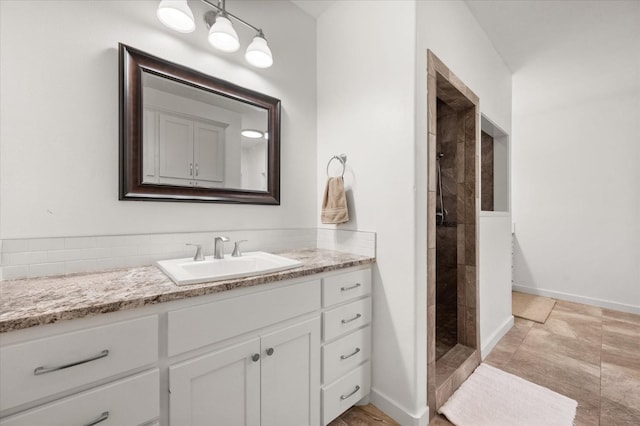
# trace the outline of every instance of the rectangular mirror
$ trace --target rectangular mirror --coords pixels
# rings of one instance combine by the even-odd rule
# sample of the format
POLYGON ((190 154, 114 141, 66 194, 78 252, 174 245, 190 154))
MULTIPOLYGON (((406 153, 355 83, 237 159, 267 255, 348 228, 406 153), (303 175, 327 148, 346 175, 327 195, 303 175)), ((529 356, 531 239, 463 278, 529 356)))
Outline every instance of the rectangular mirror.
POLYGON ((120 200, 190 201, 265 204, 279 204, 279 167, 280 101, 276 99, 158 58, 121 44, 120 49, 121 134, 120 139, 120 200))

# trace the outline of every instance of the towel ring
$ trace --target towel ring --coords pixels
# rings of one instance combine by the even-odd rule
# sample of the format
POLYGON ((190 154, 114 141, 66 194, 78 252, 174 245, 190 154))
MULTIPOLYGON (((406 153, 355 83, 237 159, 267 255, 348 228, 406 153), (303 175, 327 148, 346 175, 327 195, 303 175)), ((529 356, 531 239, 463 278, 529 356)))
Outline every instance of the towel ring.
POLYGON ((346 163, 347 157, 344 153, 340 155, 335 155, 331 157, 327 164, 326 171, 328 177, 330 177, 329 173, 329 169, 330 165, 333 160, 337 160, 341 163, 342 167, 342 171, 339 177, 343 177, 346 169, 346 163))

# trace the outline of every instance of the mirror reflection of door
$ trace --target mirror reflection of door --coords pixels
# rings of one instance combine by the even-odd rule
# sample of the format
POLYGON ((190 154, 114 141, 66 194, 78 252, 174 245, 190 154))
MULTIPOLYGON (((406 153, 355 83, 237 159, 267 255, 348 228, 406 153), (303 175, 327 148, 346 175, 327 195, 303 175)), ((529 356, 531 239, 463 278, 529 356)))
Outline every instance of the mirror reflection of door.
POLYGON ((143 183, 192 187, 220 188, 259 191, 267 191, 267 146, 268 110, 145 72, 143 76, 143 183), (245 128, 257 131, 251 137, 243 136, 245 128))

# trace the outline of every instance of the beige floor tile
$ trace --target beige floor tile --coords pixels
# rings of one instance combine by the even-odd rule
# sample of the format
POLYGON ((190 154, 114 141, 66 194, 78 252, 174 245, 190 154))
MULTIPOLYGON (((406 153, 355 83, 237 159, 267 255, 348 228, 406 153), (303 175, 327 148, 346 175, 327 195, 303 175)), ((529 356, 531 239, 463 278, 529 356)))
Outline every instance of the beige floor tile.
POLYGON ((603 362, 602 365, 601 396, 609 400, 628 407, 640 408, 640 370, 620 366, 603 362))
POLYGON ((429 423, 429 426, 453 426, 453 424, 448 421, 444 416, 437 414, 436 415, 429 423))
POLYGON ((553 310, 545 324, 534 324, 533 328, 545 329, 552 333, 562 336, 583 340, 591 341, 599 344, 602 336, 602 319, 595 317, 578 313, 572 313, 565 310, 553 310))
POLYGON ((602 312, 603 318, 613 319, 615 320, 628 322, 633 323, 640 326, 640 315, 607 309, 603 309, 602 312))
POLYGON ((600 319, 603 314, 603 308, 598 307, 589 305, 581 304, 573 302, 558 300, 554 308, 554 312, 567 312, 576 315, 590 316, 591 317, 600 319))
POLYGON ((605 426, 625 426, 640 425, 640 408, 636 409, 619 404, 606 398, 602 398, 601 403, 600 425, 605 426))
POLYGON ((520 347, 535 352, 541 352, 559 354, 577 360, 593 364, 597 369, 601 361, 601 343, 597 340, 585 340, 577 338, 571 338, 553 333, 548 329, 544 327, 533 327, 524 340, 520 347))

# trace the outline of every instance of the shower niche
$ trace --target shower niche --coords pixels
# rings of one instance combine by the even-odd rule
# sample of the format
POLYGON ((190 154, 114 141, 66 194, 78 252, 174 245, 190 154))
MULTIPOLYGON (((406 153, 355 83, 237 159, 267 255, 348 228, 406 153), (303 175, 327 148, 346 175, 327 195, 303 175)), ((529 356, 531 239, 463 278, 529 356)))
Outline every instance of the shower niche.
POLYGON ((480 362, 478 322, 478 247, 477 228, 479 213, 479 180, 480 129, 479 98, 429 50, 428 55, 429 174, 428 179, 429 194, 428 215, 428 305, 427 350, 428 398, 431 417, 480 362))

